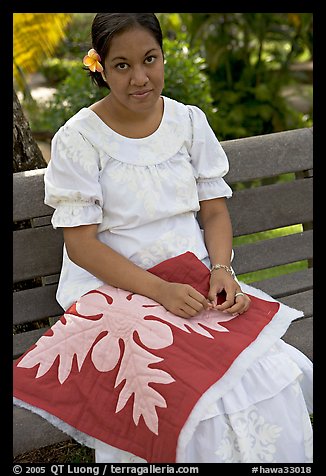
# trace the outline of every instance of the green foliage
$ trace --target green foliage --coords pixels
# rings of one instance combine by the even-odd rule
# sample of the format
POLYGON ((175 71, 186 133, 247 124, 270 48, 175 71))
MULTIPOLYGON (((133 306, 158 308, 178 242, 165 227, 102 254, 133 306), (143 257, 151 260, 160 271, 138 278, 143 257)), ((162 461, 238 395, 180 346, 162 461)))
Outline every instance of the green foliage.
POLYGON ((61 58, 74 59, 83 57, 91 47, 91 23, 96 13, 74 13, 72 16, 72 20, 69 26, 66 30, 66 34, 64 39, 58 46, 56 50, 56 57, 61 58))
MULTIPOLYGON (((300 86, 299 99, 304 87, 309 89, 308 103, 312 103, 312 83, 305 73, 292 68, 294 62, 306 61, 312 59, 312 13, 303 13, 159 13, 159 18, 163 29, 165 58, 165 85, 163 94, 187 104, 194 104, 204 110, 213 129, 220 140, 225 140, 312 126, 312 111, 304 112, 298 110, 284 93, 285 89, 300 86)), ((53 132, 74 113, 104 96, 107 90, 100 90, 92 84, 86 72, 82 70, 81 59, 91 46, 90 27, 94 13, 74 13, 64 39, 56 48, 56 57, 43 62, 42 72, 57 91, 52 100, 45 105, 30 105, 28 113, 33 129, 53 132)))
POLYGON ((292 67, 293 63, 311 59, 312 55, 312 13, 204 13, 200 14, 182 13, 181 17, 192 46, 199 45, 208 65, 207 73, 210 80, 214 104, 217 109, 215 129, 220 139, 230 139, 269 133, 289 129, 312 126, 312 110, 305 114, 292 106, 283 95, 284 87, 308 80, 301 72, 301 78, 292 67))
MULTIPOLYGON (((24 105, 28 110, 32 130, 45 130, 54 132, 67 120, 79 110, 102 98, 108 91, 104 89, 99 89, 92 84, 87 72, 82 67, 81 61, 52 59, 44 64, 43 73, 53 82, 58 81, 56 92, 51 100, 44 105, 40 105, 32 110, 28 104, 24 105)), ((206 66, 205 61, 196 49, 190 50, 189 45, 186 41, 184 35, 175 40, 165 39, 164 46, 166 64, 165 85, 163 94, 187 104, 194 104, 203 109, 211 123, 212 127, 215 119, 214 109, 212 104, 213 100, 210 91, 210 83, 204 72, 206 66)))
MULTIPOLYGON (((242 72, 237 64, 239 79, 229 86, 226 79, 222 77, 223 67, 215 73, 210 74, 211 80, 215 94, 214 103, 218 111, 216 118, 216 129, 223 140, 270 133, 285 130, 312 126, 311 118, 294 108, 286 99, 282 93, 284 83, 277 74, 273 75, 267 68, 260 72, 260 80, 258 84, 255 70, 246 65, 242 67, 242 72)), ((230 59, 229 63, 231 68, 235 67, 230 59)))
POLYGON ((80 61, 76 62, 72 60, 69 70, 69 74, 64 80, 60 82, 53 97, 44 104, 38 105, 36 110, 31 110, 27 103, 26 106, 31 127, 35 131, 48 131, 54 134, 58 128, 62 126, 70 117, 84 107, 88 107, 91 104, 101 99, 105 95, 105 90, 101 90, 92 84, 87 71, 84 70, 80 61))
POLYGON ((25 77, 25 73, 32 73, 38 70, 44 59, 50 57, 54 52, 56 47, 64 37, 65 29, 71 20, 71 14, 61 13, 15 13, 13 16, 13 54, 14 52, 13 65, 14 79, 18 87, 24 92, 25 96, 30 94, 29 93, 25 77))
POLYGON ((177 38, 173 40, 166 38, 163 45, 165 56, 165 84, 163 94, 174 99, 186 104, 191 104, 200 107, 207 115, 212 127, 215 120, 215 110, 213 106, 213 99, 211 95, 210 83, 205 71, 207 67, 205 60, 200 54, 198 48, 190 48, 189 42, 187 42, 185 34, 179 34, 177 38))
POLYGON ((70 74, 72 68, 78 66, 80 67, 80 61, 76 60, 70 60, 64 58, 60 59, 56 57, 57 58, 49 58, 43 62, 39 69, 40 73, 44 76, 50 86, 55 86, 67 78, 70 74))

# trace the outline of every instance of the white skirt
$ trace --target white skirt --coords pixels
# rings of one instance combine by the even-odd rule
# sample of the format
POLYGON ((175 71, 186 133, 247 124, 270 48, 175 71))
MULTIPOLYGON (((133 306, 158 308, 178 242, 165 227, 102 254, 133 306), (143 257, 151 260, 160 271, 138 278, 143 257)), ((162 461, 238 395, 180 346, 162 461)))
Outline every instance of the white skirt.
MULTIPOLYGON (((187 427, 190 438, 183 452, 183 457, 177 457, 176 463, 312 463, 312 428, 309 413, 312 413, 312 365, 310 360, 295 348, 280 340, 262 357, 250 367, 235 387, 207 409, 206 415, 195 428, 187 427)), ((95 457, 97 463, 146 463, 145 460, 96 440, 95 445, 95 457)))
MULTIPOLYGON (((255 361, 247 370, 233 388, 207 406, 204 399, 200 399, 194 410, 202 415, 201 420, 189 418, 179 438, 176 463, 313 463, 313 439, 310 415, 313 411, 313 366, 311 361, 299 350, 279 339, 276 343, 255 361), (199 406, 206 406, 204 410, 199 406)), ((123 450, 117 449, 98 440, 94 441, 96 463, 146 463, 145 460, 123 450)), ((247 292, 269 300, 274 300, 261 291, 241 283, 241 287, 247 292)))

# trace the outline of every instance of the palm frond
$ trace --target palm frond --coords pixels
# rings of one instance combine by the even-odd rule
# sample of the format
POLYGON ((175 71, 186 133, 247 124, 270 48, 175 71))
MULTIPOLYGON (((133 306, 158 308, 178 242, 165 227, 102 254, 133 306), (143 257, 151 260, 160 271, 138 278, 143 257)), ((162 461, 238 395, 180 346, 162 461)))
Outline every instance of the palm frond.
POLYGON ((18 82, 22 72, 23 74, 35 72, 43 60, 47 57, 51 56, 59 42, 61 41, 65 34, 65 29, 72 17, 72 14, 62 13, 13 13, 13 45, 14 67, 14 77, 18 82))

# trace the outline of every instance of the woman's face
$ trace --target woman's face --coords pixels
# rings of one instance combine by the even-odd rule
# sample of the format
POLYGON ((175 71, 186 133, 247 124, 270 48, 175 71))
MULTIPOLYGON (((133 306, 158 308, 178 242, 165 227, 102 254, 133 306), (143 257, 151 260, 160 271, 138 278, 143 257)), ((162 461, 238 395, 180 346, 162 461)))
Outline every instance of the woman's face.
POLYGON ((141 27, 134 27, 134 28, 118 34, 112 38, 108 53, 105 59, 103 77, 107 82, 110 88, 110 99, 132 111, 138 113, 145 112, 153 107, 161 95, 164 85, 164 62, 162 50, 151 32, 141 27))

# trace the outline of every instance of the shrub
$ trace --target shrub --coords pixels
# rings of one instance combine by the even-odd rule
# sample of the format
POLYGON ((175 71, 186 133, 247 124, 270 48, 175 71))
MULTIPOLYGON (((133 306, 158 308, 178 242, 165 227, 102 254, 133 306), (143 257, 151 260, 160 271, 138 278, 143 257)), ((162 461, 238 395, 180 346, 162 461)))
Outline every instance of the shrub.
POLYGON ((199 50, 194 48, 190 48, 187 40, 185 34, 180 34, 177 38, 172 40, 167 38, 164 41, 165 63, 165 85, 163 94, 179 101, 185 104, 190 104, 198 106, 205 112, 212 127, 214 128, 216 121, 216 110, 213 105, 213 99, 211 94, 210 83, 205 71, 207 66, 205 60, 200 54, 199 50))
POLYGON ((27 110, 32 131, 47 131, 53 134, 73 115, 78 112, 81 108, 86 107, 102 98, 105 94, 105 90, 101 90, 93 86, 86 71, 84 70, 80 61, 76 62, 72 62, 69 74, 64 80, 60 82, 55 93, 51 99, 43 104, 39 104, 32 110, 28 104, 24 105, 27 110))
MULTIPOLYGON (((87 73, 83 68, 80 60, 76 61, 66 60, 52 60, 47 65, 48 74, 53 78, 65 77, 59 83, 52 99, 43 105, 39 105, 33 110, 26 104, 25 106, 29 113, 29 118, 32 130, 36 131, 45 130, 53 133, 77 111, 103 98, 107 93, 107 89, 100 89, 93 85, 87 73)), ((191 51, 184 35, 174 40, 165 39, 164 46, 166 63, 165 74, 165 86, 162 94, 187 104, 194 104, 204 110, 213 128, 215 119, 215 110, 212 104, 213 100, 210 91, 210 83, 204 72, 206 66, 205 61, 196 49, 191 51)))
POLYGON ((63 59, 55 58, 47 58, 43 63, 40 68, 40 73, 43 74, 49 85, 53 86, 57 85, 64 80, 70 75, 71 69, 76 66, 80 66, 80 61, 74 60, 63 59))

